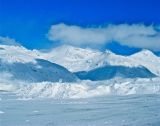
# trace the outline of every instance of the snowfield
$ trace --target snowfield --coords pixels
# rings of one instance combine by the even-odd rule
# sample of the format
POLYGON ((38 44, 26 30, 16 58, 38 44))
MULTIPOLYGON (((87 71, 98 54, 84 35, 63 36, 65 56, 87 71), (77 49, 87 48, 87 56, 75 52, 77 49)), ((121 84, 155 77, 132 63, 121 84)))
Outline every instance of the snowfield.
POLYGON ((4 93, 0 93, 2 99, 0 102, 1 107, 0 108, 0 122, 1 126, 159 126, 160 124, 160 105, 159 107, 160 101, 160 95, 154 94, 137 95, 117 96, 98 97, 94 98, 80 99, 54 99, 50 98, 32 99, 31 100, 27 99, 22 100, 21 98, 19 101, 15 95, 3 92, 4 93))

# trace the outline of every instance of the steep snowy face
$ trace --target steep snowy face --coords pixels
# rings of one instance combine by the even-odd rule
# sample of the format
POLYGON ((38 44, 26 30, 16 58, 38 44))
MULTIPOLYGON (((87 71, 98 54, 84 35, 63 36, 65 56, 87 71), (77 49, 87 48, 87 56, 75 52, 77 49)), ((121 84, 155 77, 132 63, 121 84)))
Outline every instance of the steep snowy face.
MULTIPOLYGON (((147 50, 143 50, 130 56, 125 56, 117 55, 113 53, 103 53, 103 54, 98 62, 95 62, 101 67, 107 65, 107 64, 117 66, 122 65, 120 66, 134 67, 143 66, 150 70, 153 73, 159 76, 160 76, 160 58, 152 53, 151 51, 147 50)), ((95 64, 94 62, 93 66, 95 64)))
POLYGON ((131 61, 133 60, 129 58, 124 56, 118 55, 115 54, 107 50, 104 52, 95 59, 93 59, 93 63, 90 65, 90 69, 88 70, 90 70, 101 67, 108 65, 118 66, 120 65, 122 66, 133 67, 135 66, 133 61, 131 61))
POLYGON ((14 46, 0 45, 0 73, 2 78, 0 78, 0 82, 2 82, 5 80, 13 80, 11 81, 18 80, 32 82, 38 82, 47 81, 56 82, 60 81, 65 82, 72 82, 77 80, 77 77, 70 72, 65 68, 61 66, 54 63, 52 63, 46 60, 41 59, 37 59, 38 55, 33 51, 31 51, 19 46, 14 46))
POLYGON ((102 53, 94 50, 88 49, 86 49, 78 48, 66 45, 64 45, 59 47, 58 47, 54 49, 48 53, 42 53, 41 51, 41 58, 46 59, 50 61, 61 65, 65 67, 71 71, 78 71, 83 70, 90 69, 90 65, 91 65, 94 59, 98 59, 96 58, 102 53))
POLYGON ((150 70, 157 75, 160 76, 160 57, 157 56, 152 53, 151 51, 147 50, 142 50, 142 51, 130 56, 130 58, 134 60, 136 64, 136 65, 140 64, 144 66, 150 70))
POLYGON ((143 50, 137 53, 130 56, 123 56, 115 54, 107 50, 105 51, 107 52, 102 52, 94 50, 88 49, 77 48, 70 46, 62 46, 52 50, 51 52, 47 53, 41 53, 41 58, 43 58, 55 63, 59 64, 65 67, 71 71, 73 72, 84 71, 89 71, 96 68, 102 67, 108 65, 118 66, 135 67, 143 66, 150 70, 153 73, 159 76, 160 76, 160 58, 152 53, 151 51, 147 50, 143 50))

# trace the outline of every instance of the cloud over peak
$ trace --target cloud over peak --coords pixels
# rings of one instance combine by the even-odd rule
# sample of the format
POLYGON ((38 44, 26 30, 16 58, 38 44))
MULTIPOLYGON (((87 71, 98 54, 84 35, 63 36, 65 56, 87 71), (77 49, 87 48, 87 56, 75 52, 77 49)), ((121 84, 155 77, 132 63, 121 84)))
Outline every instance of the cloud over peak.
POLYGON ((104 26, 90 27, 84 27, 73 25, 67 25, 63 23, 59 23, 61 24, 52 25, 49 31, 48 36, 49 40, 53 41, 54 42, 61 42, 65 44, 69 44, 78 46, 85 45, 103 45, 115 41, 122 45, 125 45, 131 47, 142 48, 149 49, 155 51, 159 51, 160 49, 160 31, 157 30, 156 26, 151 25, 147 26, 143 24, 131 24, 133 25, 126 24, 122 24, 116 25, 112 24, 104 26))

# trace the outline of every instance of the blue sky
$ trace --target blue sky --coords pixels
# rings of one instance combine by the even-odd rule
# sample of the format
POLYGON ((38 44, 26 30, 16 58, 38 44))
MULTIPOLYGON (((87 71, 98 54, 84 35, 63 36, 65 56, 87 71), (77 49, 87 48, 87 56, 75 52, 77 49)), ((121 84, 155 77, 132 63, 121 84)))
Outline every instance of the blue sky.
MULTIPOLYGON (((63 23, 69 26, 77 26, 81 28, 90 27, 98 27, 110 24, 118 25, 121 24, 138 24, 142 23, 146 27, 151 25, 156 26, 160 26, 160 14, 159 16, 160 8, 160 0, 0 0, 0 36, 7 36, 14 39, 19 42, 26 47, 31 49, 35 48, 40 49, 45 48, 49 48, 63 43, 62 39, 58 38, 59 39, 48 39, 47 34, 51 28, 51 26, 61 23, 63 23)), ((104 50, 104 49, 108 48, 115 52, 122 54, 129 54, 139 50, 139 47, 135 46, 127 46, 130 44, 124 44, 117 42, 117 38, 112 42, 108 43, 104 43, 100 46, 97 46, 98 47, 104 50)), ((156 52, 160 51, 159 49, 155 49, 156 52)), ((93 43, 86 46, 94 45, 93 43)), ((96 45, 92 47, 96 47, 97 42, 96 45)))

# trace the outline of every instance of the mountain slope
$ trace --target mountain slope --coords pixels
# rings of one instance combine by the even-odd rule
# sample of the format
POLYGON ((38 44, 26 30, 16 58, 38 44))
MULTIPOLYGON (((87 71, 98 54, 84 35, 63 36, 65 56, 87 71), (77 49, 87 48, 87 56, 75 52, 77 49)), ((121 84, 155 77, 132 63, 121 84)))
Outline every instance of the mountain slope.
POLYGON ((71 71, 78 71, 83 70, 90 69, 90 64, 92 64, 92 59, 94 59, 102 53, 94 50, 88 49, 84 49, 71 46, 67 45, 64 45, 53 49, 49 52, 45 53, 40 52, 40 57, 47 60, 61 65, 65 67, 71 71))
POLYGON ((14 46, 0 45, 0 74, 3 75, 3 80, 5 77, 8 81, 8 79, 13 80, 19 80, 31 82, 36 82, 49 81, 56 82, 60 81, 65 82, 72 82, 77 80, 77 77, 70 72, 65 68, 59 65, 55 64, 43 59, 37 59, 37 55, 32 52, 33 51, 28 50, 23 47, 18 46, 14 46))
POLYGON ((97 68, 93 70, 85 72, 85 71, 75 73, 80 79, 85 80, 90 80, 94 81, 103 80, 111 79, 116 77, 127 78, 148 78, 157 77, 149 71, 149 70, 144 67, 133 67, 117 66, 109 66, 108 64, 108 66, 97 68))
POLYGON ((132 78, 137 77, 152 77, 156 75, 160 76, 160 58, 154 55, 151 51, 147 50, 142 50, 142 51, 130 56, 125 56, 117 55, 109 51, 103 52, 98 51, 90 49, 83 49, 65 45, 54 49, 49 52, 41 52, 37 50, 29 50, 21 46, 0 45, 0 73, 3 78, 12 79, 22 80, 34 82, 48 81, 57 82, 57 81, 70 82, 76 81, 77 77, 73 74, 66 69, 68 69, 74 72, 78 72, 77 74, 81 79, 87 78, 91 78, 91 80, 96 80, 110 79, 116 77, 132 78), (87 71, 85 72, 79 72, 77 71, 87 71), (92 76, 93 72, 96 76, 92 76), (85 75, 85 77, 82 76, 85 75), (95 77, 95 79, 92 78, 95 77))
POLYGON ((158 76, 160 76, 160 57, 157 56, 152 53, 151 51, 147 50, 143 50, 130 56, 127 56, 117 55, 107 50, 105 52, 101 52, 96 50, 89 49, 85 49, 69 46, 63 45, 65 46, 58 47, 47 53, 44 53, 40 52, 41 58, 46 59, 50 61, 61 65, 73 72, 84 71, 89 71, 96 68, 102 67, 108 65, 117 66, 136 67, 142 66, 145 67, 158 76))

